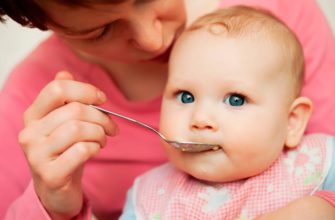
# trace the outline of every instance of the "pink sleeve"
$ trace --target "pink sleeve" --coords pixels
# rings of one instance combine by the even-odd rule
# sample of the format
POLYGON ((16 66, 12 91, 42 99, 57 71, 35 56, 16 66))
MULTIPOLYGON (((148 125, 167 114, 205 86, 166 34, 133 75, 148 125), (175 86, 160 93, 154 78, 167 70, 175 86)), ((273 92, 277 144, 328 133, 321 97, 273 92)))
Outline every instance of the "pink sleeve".
POLYGON ((30 183, 28 187, 21 197, 18 199, 13 203, 11 205, 6 214, 5 219, 6 220, 23 219, 27 219, 52 220, 44 209, 35 193, 32 182, 30 183))
POLYGON ((6 219, 27 219, 18 217, 27 214, 31 215, 44 216, 40 209, 38 209, 38 201, 33 196, 32 188, 27 188, 31 179, 29 168, 24 155, 18 142, 18 136, 20 131, 23 127, 23 113, 36 94, 29 86, 34 79, 30 79, 31 81, 18 77, 28 72, 33 71, 33 69, 24 65, 15 69, 5 84, 0 94, 0 135, 1 139, 0 150, 0 186, 1 190, 0 209, 0 220, 6 216, 6 219), (27 210, 31 206, 32 210, 28 212, 27 210))
POLYGON ((335 135, 335 101, 334 97, 335 91, 335 40, 330 28, 325 19, 315 0, 229 0, 222 0, 221 7, 239 4, 244 4, 252 6, 257 6, 265 8, 271 11, 288 25, 296 34, 303 46, 306 64, 305 81, 302 93, 312 99, 314 103, 314 110, 312 116, 308 125, 306 133, 318 132, 322 132, 335 135))
POLYGON ((314 194, 314 195, 322 198, 329 202, 331 204, 335 207, 335 192, 323 190, 324 191, 319 191, 314 194))
MULTIPOLYGON (((12 204, 8 210, 4 219, 5 220, 16 220, 26 219, 51 220, 51 219, 47 212, 42 205, 39 200, 36 194, 35 193, 34 188, 32 182, 31 182, 26 190, 23 195, 12 204)), ((81 212, 75 219, 76 220, 91 220, 92 216, 90 207, 86 204, 88 204, 88 200, 86 198, 85 201, 84 206, 81 212)))
MULTIPOLYGON (((33 100, 44 85, 52 79, 53 75, 45 77, 45 69, 39 65, 35 65, 31 60, 18 66, 12 73, 3 88, 0 94, 0 136, 1 140, 0 149, 0 219, 12 220, 31 219, 41 220, 50 218, 37 197, 32 184, 30 183, 31 179, 29 168, 24 155, 18 142, 18 136, 23 127, 23 113, 33 100)), ((86 204, 77 219, 90 219, 90 207, 86 204)))

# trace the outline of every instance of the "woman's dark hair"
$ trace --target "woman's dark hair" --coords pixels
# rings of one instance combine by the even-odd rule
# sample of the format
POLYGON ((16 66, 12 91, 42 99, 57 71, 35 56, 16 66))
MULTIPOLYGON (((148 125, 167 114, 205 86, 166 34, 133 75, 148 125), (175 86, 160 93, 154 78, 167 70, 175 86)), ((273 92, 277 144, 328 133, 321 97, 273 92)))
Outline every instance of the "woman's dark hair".
POLYGON ((7 15, 14 20, 20 24, 24 26, 31 27, 36 27, 42 30, 47 30, 45 23, 47 19, 44 12, 41 9, 36 3, 30 0, 1 0, 0 3, 0 21, 4 23, 5 19, 4 16, 7 15))
MULTIPOLYGON (((47 22, 52 22, 38 4, 37 1, 39 0, 0 0, 0 22, 5 22, 5 15, 7 15, 14 20, 23 26, 31 27, 31 28, 35 27, 41 30, 46 30, 48 29, 46 25, 47 22)), ((49 1, 53 1, 60 4, 75 8, 76 7, 89 7, 90 5, 99 3, 102 4, 116 4, 124 2, 126 0, 46 0, 49 1)))

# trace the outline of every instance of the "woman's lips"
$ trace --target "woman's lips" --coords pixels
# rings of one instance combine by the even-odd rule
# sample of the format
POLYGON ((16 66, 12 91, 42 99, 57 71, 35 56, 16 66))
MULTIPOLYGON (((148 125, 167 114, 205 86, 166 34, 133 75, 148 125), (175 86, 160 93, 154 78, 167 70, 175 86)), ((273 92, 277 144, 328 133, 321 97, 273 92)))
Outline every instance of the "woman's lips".
POLYGON ((174 36, 170 39, 171 44, 167 44, 170 46, 165 50, 165 52, 151 59, 150 60, 150 61, 159 62, 168 62, 173 46, 175 42, 179 37, 181 35, 185 28, 185 23, 178 28, 177 29, 174 36))

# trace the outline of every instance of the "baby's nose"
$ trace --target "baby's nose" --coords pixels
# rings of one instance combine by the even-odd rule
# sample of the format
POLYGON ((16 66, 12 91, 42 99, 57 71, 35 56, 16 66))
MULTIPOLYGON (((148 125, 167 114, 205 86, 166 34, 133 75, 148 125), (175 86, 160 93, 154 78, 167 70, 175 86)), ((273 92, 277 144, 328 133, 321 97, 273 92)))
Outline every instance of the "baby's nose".
POLYGON ((216 121, 214 116, 210 113, 203 111, 197 111, 192 115, 191 124, 191 129, 200 131, 202 130, 215 131, 218 129, 218 125, 216 121))

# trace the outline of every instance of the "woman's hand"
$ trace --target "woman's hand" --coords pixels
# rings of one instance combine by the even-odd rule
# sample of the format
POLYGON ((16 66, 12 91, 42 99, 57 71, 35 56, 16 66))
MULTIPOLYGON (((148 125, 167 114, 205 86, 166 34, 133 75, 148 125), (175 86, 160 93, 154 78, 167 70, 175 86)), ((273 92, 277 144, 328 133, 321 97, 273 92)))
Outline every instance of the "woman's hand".
POLYGON ((21 132, 19 136, 19 140, 29 164, 31 171, 34 184, 35 190, 40 200, 53 219, 62 219, 74 217, 81 211, 83 204, 83 194, 81 186, 81 181, 83 166, 86 161, 96 155, 105 144, 106 139, 106 135, 115 135, 117 128, 108 116, 91 107, 86 104, 100 104, 106 101, 105 95, 99 90, 91 85, 79 82, 73 80, 72 75, 66 72, 57 73, 56 79, 48 84, 40 93, 34 102, 27 110, 24 115, 24 121, 25 127, 21 132))

